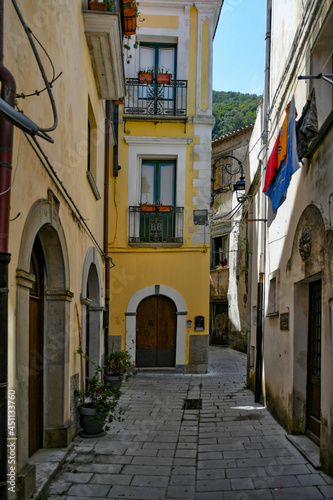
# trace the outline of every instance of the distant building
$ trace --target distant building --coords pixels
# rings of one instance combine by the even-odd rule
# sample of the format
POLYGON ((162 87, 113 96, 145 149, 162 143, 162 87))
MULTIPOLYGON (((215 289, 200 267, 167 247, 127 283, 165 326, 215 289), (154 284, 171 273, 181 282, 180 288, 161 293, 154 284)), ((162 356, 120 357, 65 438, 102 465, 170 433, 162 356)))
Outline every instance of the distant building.
POLYGON ((212 144, 212 153, 213 173, 211 218, 210 222, 211 234, 210 306, 210 342, 233 347, 244 352, 247 350, 247 288, 248 284, 247 261, 248 252, 246 235, 247 231, 247 223, 240 222, 243 218, 243 204, 245 200, 238 201, 234 186, 240 178, 241 174, 237 160, 241 162, 246 177, 248 161, 248 146, 253 128, 253 124, 243 127, 214 140, 212 144), (236 173, 232 175, 228 172, 236 173))

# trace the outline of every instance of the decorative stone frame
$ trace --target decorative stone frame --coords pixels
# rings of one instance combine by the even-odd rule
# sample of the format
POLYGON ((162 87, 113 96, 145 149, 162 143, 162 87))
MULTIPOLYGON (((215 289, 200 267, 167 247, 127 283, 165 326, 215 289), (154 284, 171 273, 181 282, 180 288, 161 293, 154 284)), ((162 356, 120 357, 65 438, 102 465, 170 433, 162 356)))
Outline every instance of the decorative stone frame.
POLYGON ((131 298, 129 302, 125 313, 126 319, 126 349, 135 360, 136 352, 136 323, 137 309, 140 302, 147 297, 154 295, 164 295, 171 299, 176 305, 177 324, 176 345, 176 367, 183 367, 185 363, 186 324, 186 317, 187 315, 186 304, 182 296, 175 290, 169 287, 162 285, 151 285, 153 286, 146 287, 136 292, 131 298))
POLYGON ((96 247, 90 247, 87 252, 83 267, 81 294, 80 300, 81 302, 81 317, 82 339, 82 345, 85 345, 86 333, 86 323, 87 311, 89 307, 89 355, 90 359, 98 364, 101 362, 101 350, 102 332, 103 320, 102 316, 105 309, 102 305, 101 275, 100 270, 97 251, 96 247), (87 296, 88 283, 89 285, 89 299, 87 296))
POLYGON ((31 208, 26 220, 22 234, 16 275, 17 291, 16 317, 17 359, 16 365, 17 387, 17 431, 18 445, 17 465, 19 473, 28 464, 29 452, 29 303, 29 294, 35 277, 30 274, 30 264, 32 249, 37 233, 42 245, 45 259, 46 271, 44 330, 44 419, 43 447, 55 448, 67 447, 72 438, 69 402, 69 327, 70 305, 73 295, 69 290, 70 275, 67 247, 64 233, 59 216, 59 201, 50 190, 48 199, 38 200, 31 208))

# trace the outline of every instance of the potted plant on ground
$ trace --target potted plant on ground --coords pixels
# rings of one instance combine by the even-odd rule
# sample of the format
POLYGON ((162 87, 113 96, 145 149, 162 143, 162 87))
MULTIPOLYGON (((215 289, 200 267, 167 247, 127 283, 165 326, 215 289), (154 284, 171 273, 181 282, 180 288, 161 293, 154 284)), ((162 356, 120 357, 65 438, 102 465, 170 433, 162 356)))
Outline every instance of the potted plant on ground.
POLYGON ((156 76, 157 82, 159 84, 170 84, 172 76, 172 74, 168 72, 168 69, 166 69, 163 67, 158 69, 158 72, 156 76))
POLYGON ((135 365, 131 358, 130 354, 126 351, 115 351, 105 356, 103 371, 104 369, 104 376, 105 382, 109 384, 112 391, 116 393, 120 390, 120 387, 123 380, 127 380, 137 374, 137 370, 135 369, 135 365))
POLYGON ((80 422, 83 429, 78 435, 85 438, 102 436, 110 427, 108 424, 115 420, 121 421, 120 416, 123 412, 117 408, 119 401, 120 393, 112 390, 109 384, 105 384, 105 382, 101 376, 102 368, 91 361, 87 355, 83 354, 82 349, 78 348, 76 353, 94 366, 95 370, 94 374, 90 377, 86 378, 86 386, 80 390, 76 390, 74 394, 78 397, 79 403, 80 422))
MULTIPOLYGON (((113 0, 107 0, 106 5, 107 8, 106 9, 108 11, 113 12, 114 7, 114 3, 113 0)), ((90 10, 97 10, 97 1, 95 0, 90 0, 89 2, 89 6, 90 10)), ((105 10, 105 2, 103 1, 99 1, 98 4, 98 11, 103 11, 105 10)))

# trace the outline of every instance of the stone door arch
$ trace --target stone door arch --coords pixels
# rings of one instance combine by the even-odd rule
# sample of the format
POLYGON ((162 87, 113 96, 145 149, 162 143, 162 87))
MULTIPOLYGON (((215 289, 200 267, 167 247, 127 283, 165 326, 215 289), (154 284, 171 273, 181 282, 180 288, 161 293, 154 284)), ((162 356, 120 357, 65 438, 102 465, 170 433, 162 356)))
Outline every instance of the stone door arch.
MULTIPOLYGON (((82 278, 81 304, 82 340, 83 349, 95 363, 100 364, 101 360, 101 351, 102 329, 103 323, 102 316, 105 308, 102 305, 101 280, 101 276, 97 252, 96 248, 92 247, 88 249, 84 262, 82 278)), ((85 373, 93 368, 86 365, 85 369, 85 373)))
POLYGON ((128 304, 126 312, 126 349, 131 355, 134 360, 136 356, 136 344, 137 312, 138 307, 141 301, 146 298, 155 295, 164 295, 173 301, 176 307, 177 324, 176 329, 176 367, 180 366, 184 367, 185 363, 186 324, 186 319, 187 315, 186 304, 182 296, 175 290, 169 287, 162 285, 153 285, 137 291, 131 298, 128 304))
POLYGON ((28 405, 29 397, 29 297, 35 278, 30 269, 32 251, 37 234, 41 245, 45 262, 44 321, 44 339, 43 410, 43 447, 66 447, 72 438, 69 405, 69 320, 70 312, 69 308, 73 295, 69 290, 70 281, 68 255, 64 232, 59 217, 59 202, 50 190, 48 199, 38 200, 31 208, 26 220, 21 239, 16 277, 17 283, 16 331, 17 359, 16 367, 17 381, 17 434, 20 445, 18 449, 18 471, 27 464, 29 453, 28 405))

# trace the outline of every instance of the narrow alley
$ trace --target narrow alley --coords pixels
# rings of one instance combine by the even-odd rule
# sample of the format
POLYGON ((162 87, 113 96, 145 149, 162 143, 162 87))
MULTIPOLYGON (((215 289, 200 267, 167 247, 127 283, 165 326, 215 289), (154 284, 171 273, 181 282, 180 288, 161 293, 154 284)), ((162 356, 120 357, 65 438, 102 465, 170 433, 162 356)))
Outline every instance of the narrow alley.
MULTIPOLYGON (((169 371, 141 371, 136 378, 130 380, 122 387, 121 407, 125 410, 124 421, 113 424, 106 436, 96 439, 75 438, 72 449, 62 467, 45 490, 45 498, 52 500, 75 500, 87 498, 97 500, 108 498, 144 500, 183 499, 209 500, 285 499, 302 500, 333 499, 333 478, 325 475, 297 450, 288 438, 284 429, 277 423, 263 406, 254 403, 254 396, 246 387, 246 355, 227 348, 210 346, 209 351, 209 372, 204 375, 184 375, 169 371)), ((39 450, 36 455, 44 465, 48 460, 44 452, 52 455, 52 450, 39 450)))

